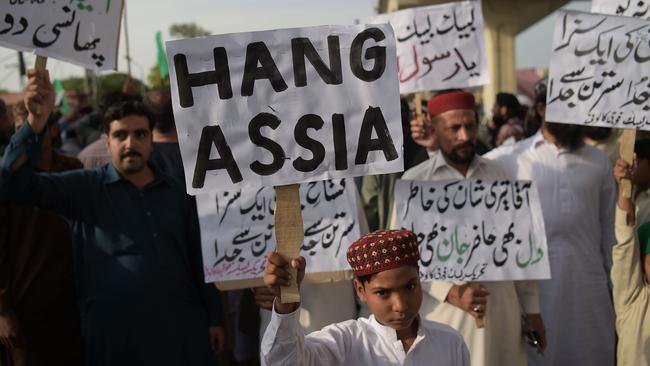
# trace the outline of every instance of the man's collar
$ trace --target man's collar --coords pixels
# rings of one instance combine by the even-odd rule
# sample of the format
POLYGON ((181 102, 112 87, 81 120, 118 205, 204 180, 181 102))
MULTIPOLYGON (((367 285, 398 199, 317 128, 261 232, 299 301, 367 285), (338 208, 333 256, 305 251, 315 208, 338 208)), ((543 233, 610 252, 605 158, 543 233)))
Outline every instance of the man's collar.
MULTIPOLYGON (((110 162, 105 165, 103 179, 103 183, 108 185, 116 182, 120 180, 125 180, 117 170, 113 164, 110 162)), ((152 171, 154 176, 154 180, 146 186, 150 186, 158 184, 162 182, 170 183, 171 178, 158 169, 154 164, 147 164, 152 171)))
MULTIPOLYGON (((434 174, 440 169, 445 168, 450 169, 460 174, 457 169, 450 165, 448 163, 442 153, 438 150, 432 158, 433 160, 433 167, 432 171, 434 174)), ((476 154, 473 159, 468 168, 466 176, 468 179, 478 167, 482 164, 484 164, 483 158, 476 154)))
MULTIPOLYGON (((372 326, 382 337, 391 342, 402 342, 397 338, 397 334, 396 330, 388 326, 382 324, 378 322, 373 314, 370 314, 369 320, 372 326)), ((416 337, 424 337, 425 333, 422 326, 422 321, 418 314, 416 321, 418 324, 418 328, 416 337)))

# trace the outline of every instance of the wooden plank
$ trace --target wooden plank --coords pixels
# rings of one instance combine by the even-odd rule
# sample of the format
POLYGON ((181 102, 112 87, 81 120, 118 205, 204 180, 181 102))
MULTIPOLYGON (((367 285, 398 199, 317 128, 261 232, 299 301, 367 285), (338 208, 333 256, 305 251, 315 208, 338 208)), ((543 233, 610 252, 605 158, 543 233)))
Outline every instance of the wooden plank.
MULTIPOLYGON (((623 160, 632 166, 634 158, 634 146, 636 138, 636 129, 625 129, 620 137, 619 141, 620 147, 620 156, 622 160, 623 160)), ((632 194, 632 184, 630 180, 626 179, 621 181, 621 186, 623 193, 626 198, 631 198, 632 194)))
MULTIPOLYGON (((277 244, 277 252, 288 260, 299 255, 304 237, 304 230, 302 217, 300 197, 298 184, 293 184, 289 185, 276 186, 275 233, 277 244)), ((297 270, 293 268, 289 268, 292 278, 290 286, 280 286, 281 294, 280 299, 282 303, 293 303, 300 302, 300 293, 297 284, 297 270)))

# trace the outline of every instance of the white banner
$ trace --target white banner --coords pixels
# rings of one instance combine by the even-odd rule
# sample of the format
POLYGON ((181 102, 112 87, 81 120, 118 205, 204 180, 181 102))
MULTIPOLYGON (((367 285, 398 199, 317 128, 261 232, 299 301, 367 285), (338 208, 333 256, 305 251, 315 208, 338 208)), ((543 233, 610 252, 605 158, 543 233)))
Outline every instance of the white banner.
POLYGON ((550 65, 546 115, 546 121, 605 127, 623 127, 650 130, 650 22, 642 19, 585 13, 573 11, 561 11, 556 23, 553 45, 553 52, 550 65))
MULTIPOLYGON (((275 249, 275 239, 274 224, 275 192, 272 186, 251 190, 221 191, 197 196, 197 207, 200 221, 205 280, 209 282, 262 278, 267 254, 275 249)), ((360 237, 357 206, 356 190, 353 180, 339 180, 312 182, 300 185, 300 190, 305 236, 300 254, 307 259, 307 271, 313 273, 350 270, 346 258, 346 251, 350 244, 360 237)))
POLYGON ((328 26, 221 35, 167 42, 174 112, 186 177, 188 193, 194 194, 243 186, 249 188, 403 171, 402 147, 403 141, 397 78, 394 34, 389 24, 368 26, 328 26))
POLYGON ((484 41, 484 31, 481 1, 462 1, 447 4, 412 8, 379 15, 368 20, 367 23, 390 23, 395 31, 397 43, 398 71, 401 93, 408 93, 456 88, 474 87, 490 83, 484 41))
POLYGON ((6 47, 39 55, 54 58, 94 70, 113 70, 117 68, 117 58, 122 8, 123 4, 122 0, 97 0, 75 1, 45 0, 3 0, 0 6, 0 45, 6 47))
POLYGON ((611 14, 613 15, 633 17, 646 19, 650 19, 650 1, 645 0, 641 1, 637 0, 592 0, 592 7, 591 11, 595 13, 611 14))
POLYGON ((399 180, 396 185, 395 196, 397 226, 416 232, 420 248, 420 272, 422 281, 435 280, 489 281, 536 279, 550 279, 550 273, 543 219, 537 192, 531 181, 508 181, 486 182, 479 180, 431 181, 417 181, 399 180))

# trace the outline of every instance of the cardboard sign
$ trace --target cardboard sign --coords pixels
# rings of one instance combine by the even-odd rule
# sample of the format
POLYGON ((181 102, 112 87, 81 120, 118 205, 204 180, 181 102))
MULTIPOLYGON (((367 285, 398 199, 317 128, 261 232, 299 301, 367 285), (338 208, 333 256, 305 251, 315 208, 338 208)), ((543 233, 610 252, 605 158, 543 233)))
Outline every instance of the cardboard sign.
POLYGON ((594 13, 600 13, 607 14, 640 18, 648 20, 650 17, 650 1, 628 0, 592 0, 592 7, 591 11, 594 13))
POLYGON ((403 171, 402 147, 403 141, 399 102, 394 36, 390 25, 366 26, 328 26, 221 35, 167 42, 174 112, 186 177, 188 194, 196 194, 237 186, 249 188, 403 171))
POLYGON ((38 0, 4 0, 0 5, 0 45, 6 47, 27 52, 33 52, 39 56, 50 57, 75 64, 91 70, 113 70, 117 68, 117 60, 120 24, 123 4, 122 0, 96 0, 74 1, 38 0))
POLYGON ((546 117, 547 121, 605 127, 623 127, 650 130, 650 21, 632 18, 568 11, 561 11, 556 24, 548 87, 546 117))
MULTIPOLYGON (((239 190, 215 192, 198 196, 197 205, 200 221, 205 278, 206 282, 242 280, 258 278, 262 277, 267 254, 275 249, 274 215, 275 207, 275 192, 272 186, 250 190, 239 190)), ((346 251, 350 244, 360 236, 357 207, 356 189, 353 180, 337 180, 311 182, 301 185, 300 191, 305 239, 302 244, 301 253, 307 260, 307 270, 311 273, 342 271, 349 269, 346 258, 346 251)))
POLYGON ((541 205, 534 184, 529 181, 504 181, 488 182, 479 180, 423 181, 398 180, 395 189, 395 198, 397 226, 416 232, 420 246, 420 272, 422 281, 435 280, 485 281, 543 279, 550 279, 550 271, 541 205))
POLYGON ((376 16, 368 20, 368 23, 390 23, 394 29, 397 43, 398 71, 401 93, 407 93, 455 88, 475 87, 489 83, 489 78, 484 41, 483 15, 480 1, 461 1, 447 4, 412 8, 376 16))

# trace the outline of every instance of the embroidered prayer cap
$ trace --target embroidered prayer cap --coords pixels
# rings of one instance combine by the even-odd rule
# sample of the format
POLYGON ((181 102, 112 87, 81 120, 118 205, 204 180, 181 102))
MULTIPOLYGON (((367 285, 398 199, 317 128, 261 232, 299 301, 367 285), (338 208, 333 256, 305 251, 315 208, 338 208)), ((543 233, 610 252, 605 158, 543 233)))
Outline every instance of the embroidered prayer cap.
POLYGON ((376 273, 410 264, 414 264, 418 262, 420 258, 416 235, 412 231, 406 230, 380 230, 368 234, 360 238, 351 245, 347 251, 347 260, 356 276, 362 276, 376 273))
POLYGON ((645 222, 638 227, 637 231, 640 249, 642 254, 646 254, 650 252, 650 222, 645 222))
POLYGON ((452 110, 466 109, 469 110, 475 110, 475 99, 472 94, 464 91, 453 91, 455 92, 441 93, 433 96, 429 99, 428 106, 428 112, 431 117, 434 117, 445 112, 452 110))

